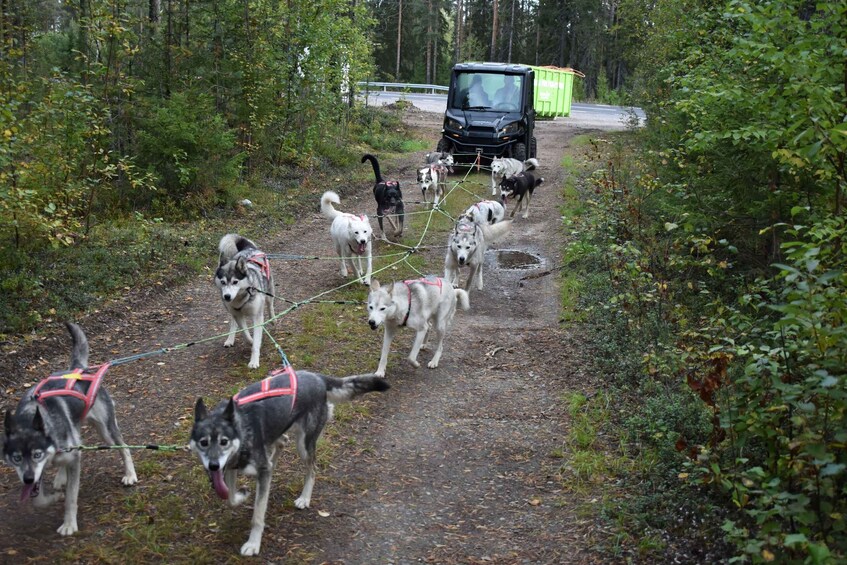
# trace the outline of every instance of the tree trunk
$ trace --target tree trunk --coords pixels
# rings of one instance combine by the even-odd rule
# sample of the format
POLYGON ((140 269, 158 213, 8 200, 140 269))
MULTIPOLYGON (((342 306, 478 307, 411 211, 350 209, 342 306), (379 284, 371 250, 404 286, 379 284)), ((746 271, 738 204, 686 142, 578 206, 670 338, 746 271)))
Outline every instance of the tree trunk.
POLYGON ((432 7, 433 5, 432 0, 427 0, 427 20, 426 43, 426 55, 425 83, 430 84, 432 83, 432 34, 433 29, 432 24, 432 7))
POLYGON ((173 25, 172 0, 166 0, 167 4, 166 13, 167 23, 165 43, 165 92, 164 94, 165 98, 170 98, 171 92, 172 62, 172 53, 171 53, 173 34, 173 25))
POLYGON ((397 35, 396 59, 395 74, 395 80, 399 80, 400 70, 401 51, 402 25, 402 18, 403 0, 399 0, 399 10, 398 14, 397 35))
POLYGON ((510 63, 512 62, 512 52, 514 31, 515 11, 515 4, 516 0, 512 0, 511 7, 511 11, 509 29, 508 49, 507 62, 510 63))
POLYGON ((461 63, 461 58, 462 31, 463 27, 463 0, 457 0, 456 19, 456 36, 454 50, 454 63, 461 63))
POLYGON ((536 27, 535 48, 535 65, 539 65, 539 54, 541 31, 541 6, 539 2, 535 18, 536 27))
POLYGON ((499 0, 493 0, 493 12, 492 31, 491 35, 490 56, 490 61, 496 61, 496 44, 498 28, 498 14, 499 8, 498 6, 499 0))

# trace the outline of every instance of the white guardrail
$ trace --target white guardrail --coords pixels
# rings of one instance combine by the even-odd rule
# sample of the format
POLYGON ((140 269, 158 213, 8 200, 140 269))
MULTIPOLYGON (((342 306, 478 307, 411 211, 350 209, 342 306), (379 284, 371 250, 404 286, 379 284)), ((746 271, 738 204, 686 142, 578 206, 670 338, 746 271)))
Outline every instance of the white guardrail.
POLYGON ((448 93, 449 87, 445 86, 426 84, 394 83, 388 82, 375 82, 368 81, 364 82, 358 82, 357 85, 359 88, 369 92, 376 90, 380 90, 384 92, 405 92, 422 91, 425 93, 435 94, 439 92, 448 93))

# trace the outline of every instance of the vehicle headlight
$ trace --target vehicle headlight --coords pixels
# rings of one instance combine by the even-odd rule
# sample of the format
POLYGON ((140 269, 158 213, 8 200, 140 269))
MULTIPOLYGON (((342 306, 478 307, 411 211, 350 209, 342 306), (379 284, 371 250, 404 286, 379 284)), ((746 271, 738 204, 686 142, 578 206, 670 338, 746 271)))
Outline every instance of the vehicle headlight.
POLYGON ((499 135, 505 135, 517 133, 519 130, 519 122, 512 122, 499 131, 499 135))
POLYGON ((449 129, 462 130, 463 128, 462 124, 456 120, 454 119, 448 118, 446 121, 446 127, 449 129))

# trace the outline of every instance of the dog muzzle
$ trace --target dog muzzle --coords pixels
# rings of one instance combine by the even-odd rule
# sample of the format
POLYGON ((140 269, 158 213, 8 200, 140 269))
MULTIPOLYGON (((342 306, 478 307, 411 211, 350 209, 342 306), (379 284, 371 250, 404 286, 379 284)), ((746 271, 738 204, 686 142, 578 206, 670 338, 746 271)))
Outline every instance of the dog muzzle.
POLYGON ((370 327, 372 330, 376 330, 378 326, 378 324, 374 321, 373 320, 369 320, 368 322, 370 327))
POLYGON ((23 503, 32 498, 36 498, 40 494, 41 480, 40 478, 38 481, 34 481, 31 483, 24 483, 22 489, 20 498, 20 502, 23 503))

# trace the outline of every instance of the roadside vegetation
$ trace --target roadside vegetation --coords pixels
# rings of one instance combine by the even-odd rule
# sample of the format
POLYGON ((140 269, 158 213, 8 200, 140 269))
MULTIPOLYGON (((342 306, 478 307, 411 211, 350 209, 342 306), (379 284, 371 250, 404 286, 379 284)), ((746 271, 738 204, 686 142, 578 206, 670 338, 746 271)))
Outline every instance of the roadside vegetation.
MULTIPOLYGON (((565 321, 589 327, 596 366, 612 398, 569 399, 570 407, 598 415, 591 422, 607 422, 616 439, 599 469, 619 478, 621 493, 603 507, 623 543, 606 550, 653 560, 664 554, 697 561, 830 563, 846 560, 847 428, 847 219, 845 215, 847 132, 844 69, 846 7, 834 4, 725 2, 688 2, 680 18, 680 3, 660 3, 648 15, 661 25, 645 31, 641 65, 649 70, 646 129, 628 135, 593 137, 580 157, 585 175, 566 190, 565 228, 573 238, 567 249, 565 321), (633 462, 624 474, 614 470, 622 449, 633 462)), ((591 435, 577 429, 570 441, 585 450, 591 435)))

